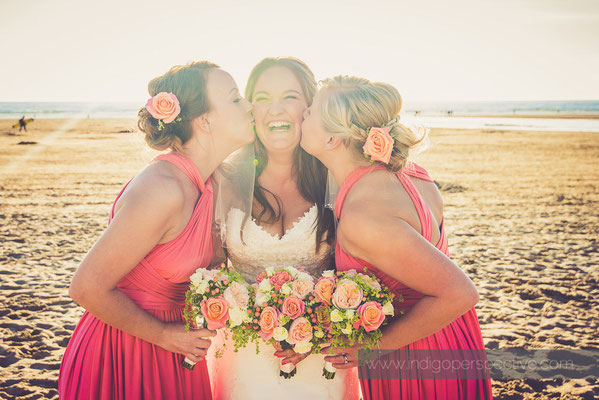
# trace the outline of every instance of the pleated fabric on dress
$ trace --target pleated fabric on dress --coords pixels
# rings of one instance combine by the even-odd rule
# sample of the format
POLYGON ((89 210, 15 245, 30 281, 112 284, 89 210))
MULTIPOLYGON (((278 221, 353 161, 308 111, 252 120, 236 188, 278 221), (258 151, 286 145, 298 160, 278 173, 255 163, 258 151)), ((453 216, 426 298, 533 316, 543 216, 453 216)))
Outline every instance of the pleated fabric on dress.
MULTIPOLYGON (((101 399, 105 400, 124 399, 212 399, 206 361, 198 362, 192 372, 180 366, 184 356, 167 351, 162 348, 106 324, 86 311, 77 326, 64 354, 59 375, 59 398, 64 399, 101 399)), ((183 322, 183 308, 190 275, 198 268, 208 266, 212 258, 213 250, 212 232, 213 190, 210 179, 205 183, 194 163, 182 155, 171 153, 158 156, 153 160, 170 162, 185 173, 202 193, 187 225, 174 240, 156 246, 120 281, 117 287, 143 309, 154 317, 166 322, 183 322)), ((113 203, 110 221, 114 215, 113 203)), ((126 185, 117 198, 124 192, 126 185)))

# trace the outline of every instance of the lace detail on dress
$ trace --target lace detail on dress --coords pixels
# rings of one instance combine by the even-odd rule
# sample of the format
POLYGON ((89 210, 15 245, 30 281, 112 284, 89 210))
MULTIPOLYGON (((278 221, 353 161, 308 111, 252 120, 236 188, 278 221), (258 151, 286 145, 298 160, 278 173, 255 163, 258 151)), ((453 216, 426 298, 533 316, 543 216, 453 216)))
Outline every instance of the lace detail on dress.
POLYGON ((229 213, 227 219, 227 229, 226 244, 230 260, 237 271, 241 273, 248 282, 253 283, 257 275, 267 267, 292 266, 304 268, 310 274, 317 275, 332 265, 332 259, 327 255, 332 251, 328 243, 322 243, 318 253, 316 253, 316 233, 315 224, 317 216, 317 206, 313 205, 307 212, 286 231, 282 237, 278 235, 272 235, 265 230, 252 219, 247 220, 244 227, 243 234, 244 244, 238 234, 245 215, 240 209, 232 209, 229 213))

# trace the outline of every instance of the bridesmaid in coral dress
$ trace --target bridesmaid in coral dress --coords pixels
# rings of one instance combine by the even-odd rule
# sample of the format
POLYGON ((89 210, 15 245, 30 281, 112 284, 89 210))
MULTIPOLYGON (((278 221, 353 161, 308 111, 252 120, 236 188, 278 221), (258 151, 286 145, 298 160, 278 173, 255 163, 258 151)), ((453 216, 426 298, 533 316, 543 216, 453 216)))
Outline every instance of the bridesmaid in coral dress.
MULTIPOLYGON (((434 183, 424 169, 407 161, 409 150, 422 139, 399 122, 401 98, 396 89, 390 85, 352 77, 337 77, 327 80, 306 113, 303 125, 302 147, 325 164, 340 186, 335 205, 335 214, 339 218, 335 258, 338 270, 368 269, 396 294, 395 311, 404 315, 392 320, 383 330, 380 348, 393 351, 380 353, 377 362, 363 363, 359 369, 363 398, 371 399, 492 399, 492 394, 481 332, 474 306, 478 300, 478 292, 470 280, 448 257, 448 245, 443 225, 442 199, 434 183)), ((357 365, 359 345, 349 349, 332 349, 335 354, 326 358, 338 368, 350 368, 357 365)))
POLYGON ((232 77, 216 65, 208 62, 195 62, 182 66, 178 66, 149 83, 149 92, 153 96, 139 113, 139 126, 151 148, 172 151, 159 156, 124 187, 113 205, 108 228, 84 259, 73 277, 69 295, 86 310, 76 328, 63 357, 59 377, 59 394, 61 399, 211 399, 210 383, 204 358, 215 332, 205 329, 185 332, 182 311, 190 276, 197 268, 209 266, 213 253, 212 221, 213 191, 210 175, 226 156, 254 139, 250 104, 242 98, 232 77), (193 371, 181 368, 184 356, 198 363, 193 371))

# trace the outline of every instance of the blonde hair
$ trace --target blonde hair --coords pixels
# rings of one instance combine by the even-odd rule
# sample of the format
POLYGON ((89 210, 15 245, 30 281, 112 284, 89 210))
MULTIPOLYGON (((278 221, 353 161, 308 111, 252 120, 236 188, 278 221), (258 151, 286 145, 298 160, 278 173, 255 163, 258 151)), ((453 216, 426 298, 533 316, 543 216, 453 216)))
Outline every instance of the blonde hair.
POLYGON ((158 121, 146 110, 145 106, 140 109, 138 115, 138 128, 145 133, 145 141, 152 149, 163 150, 169 149, 178 150, 194 135, 190 121, 208 111, 210 107, 206 93, 207 74, 213 69, 221 67, 208 61, 200 61, 172 67, 167 73, 151 80, 148 85, 148 91, 151 97, 161 92, 173 92, 180 102, 181 111, 179 115, 183 119, 179 122, 166 124, 160 129, 158 121))
POLYGON ((402 105, 402 99, 396 88, 386 83, 372 82, 363 78, 347 76, 338 76, 321 81, 323 85, 321 90, 324 94, 320 107, 322 122, 325 129, 329 132, 343 139, 346 146, 353 150, 359 157, 363 158, 363 147, 368 136, 369 128, 391 126, 390 134, 394 139, 394 146, 389 163, 384 165, 390 172, 400 172, 406 165, 410 150, 424 139, 425 134, 419 136, 399 121, 399 115, 402 105))

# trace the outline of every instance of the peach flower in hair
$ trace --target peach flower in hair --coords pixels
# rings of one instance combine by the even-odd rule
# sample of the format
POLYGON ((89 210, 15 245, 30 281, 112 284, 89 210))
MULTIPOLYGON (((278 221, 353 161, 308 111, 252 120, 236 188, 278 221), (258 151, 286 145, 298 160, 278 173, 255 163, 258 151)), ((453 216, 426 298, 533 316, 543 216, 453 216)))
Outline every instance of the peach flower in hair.
POLYGON ((388 164, 390 160, 394 145, 394 140, 389 133, 392 127, 388 126, 383 128, 377 127, 372 127, 369 132, 367 139, 363 147, 364 154, 370 156, 371 160, 378 161, 388 164))

